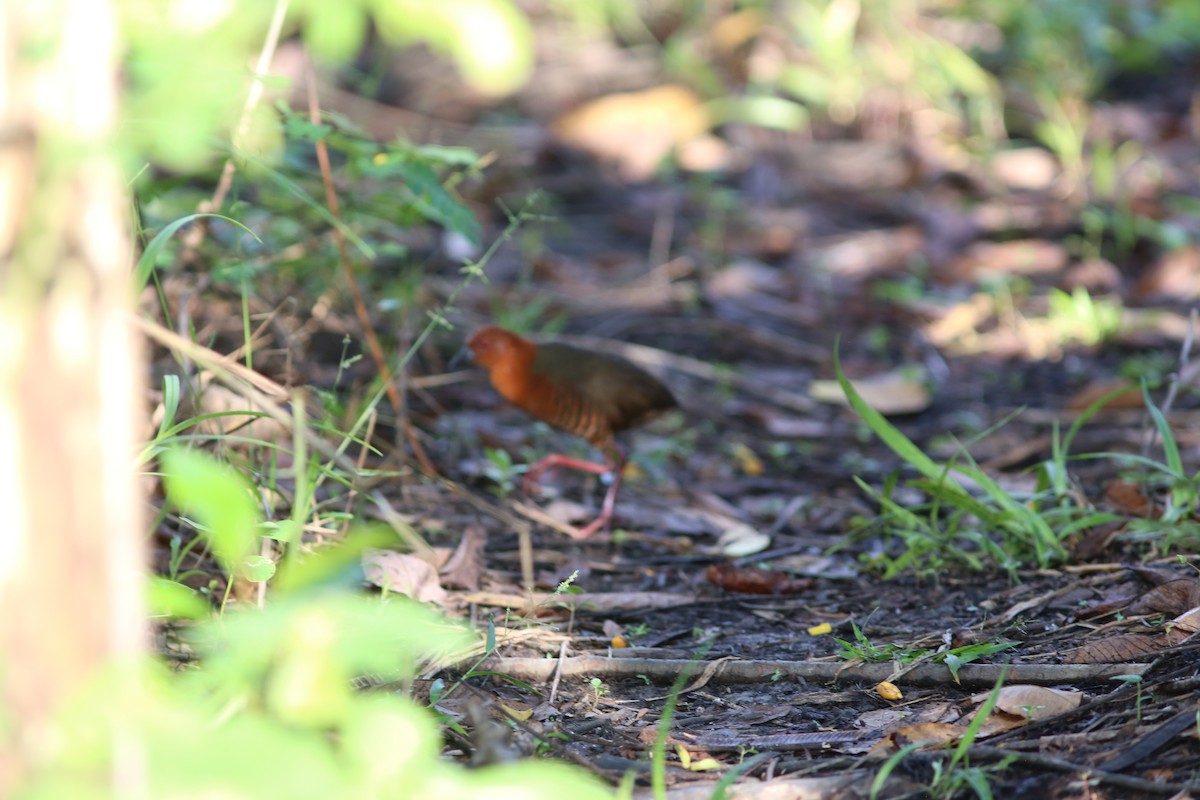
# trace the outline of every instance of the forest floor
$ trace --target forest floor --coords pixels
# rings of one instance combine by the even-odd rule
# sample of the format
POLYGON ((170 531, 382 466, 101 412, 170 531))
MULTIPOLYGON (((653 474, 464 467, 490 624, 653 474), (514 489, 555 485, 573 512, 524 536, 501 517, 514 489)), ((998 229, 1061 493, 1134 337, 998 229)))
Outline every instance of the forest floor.
MULTIPOLYGON (((514 100, 520 121, 491 121, 455 94, 390 98, 435 120, 409 137, 498 153, 486 179, 462 188, 491 242, 532 191, 541 193, 537 214, 501 247, 449 314, 456 327, 426 341, 409 366, 408 420, 438 479, 422 476, 383 420, 375 434, 384 467, 409 464, 372 490, 435 547, 453 555, 429 597, 496 640, 486 660, 439 673, 444 682, 471 675, 436 707, 471 735, 447 732, 446 756, 478 762, 546 752, 612 779, 636 771, 636 796, 649 796, 649 753, 664 732, 671 797, 708 797, 729 768, 744 767, 726 797, 865 797, 886 758, 922 741, 892 773, 881 797, 947 795, 990 780, 994 797, 1184 797, 1200 788, 1195 630, 1200 599, 1197 520, 1178 511, 1192 473, 1175 475, 1138 385, 1145 378, 1185 466, 1200 463, 1200 414, 1187 311, 1200 289, 1200 223, 1186 213, 1200 197, 1200 148, 1187 111, 1167 85, 1108 100, 1094 122, 1138 136, 1138 156, 1122 166, 1118 199, 1097 199, 1069 181, 1045 150, 1012 142, 987 159, 972 160, 910 132, 849 138, 818 129, 801 136, 730 124, 699 146, 714 170, 652 169, 666 150, 628 115, 588 120, 611 151, 586 155, 566 112, 574 98, 546 83, 514 100), (538 498, 521 493, 521 467, 552 451, 595 456, 583 442, 532 422, 500 399, 478 369, 445 366, 471 328, 493 322, 626 355, 668 383, 683 408, 623 437, 632 454, 612 530, 577 542, 567 532, 596 513, 604 482, 570 473, 549 474, 538 498), (934 462, 978 469, 995 483, 957 478, 975 498, 1002 490, 1012 502, 990 521, 932 502, 916 471, 846 404, 834 376, 834 351, 866 400, 934 462), (1044 513, 1065 556, 1001 563, 1025 510, 1044 513), (1055 448, 1088 404, 1122 385, 1132 390, 1084 420, 1064 460, 1055 448), (1049 501, 1045 482, 1065 463, 1064 492, 1049 501), (1056 508, 1084 521, 1069 531, 1051 517, 1056 508), (1145 225, 1123 242, 1122 225, 1136 217, 1145 225), (1100 227, 1080 227, 1088 208, 1100 227)), ((343 370, 341 336, 356 329, 348 309, 310 313, 293 307, 274 321, 278 359, 264 351, 257 367, 281 382, 344 390, 374 378, 369 358, 343 370)), ((409 326, 460 286, 460 268, 427 236, 425 264, 409 326)), ((240 342, 243 321, 218 299, 196 305, 194 324, 214 342, 240 342)), ((368 129, 396 130, 400 113, 382 105, 354 105, 329 103, 368 129)), ((692 100, 669 93, 621 100, 686 116, 692 100)), ((385 558, 367 569, 375 583, 402 582, 385 558)), ((394 71, 430 90, 411 60, 394 71)), ((375 265, 375 292, 390 265, 375 265)), ((265 311, 284 301, 261 292, 265 311)))

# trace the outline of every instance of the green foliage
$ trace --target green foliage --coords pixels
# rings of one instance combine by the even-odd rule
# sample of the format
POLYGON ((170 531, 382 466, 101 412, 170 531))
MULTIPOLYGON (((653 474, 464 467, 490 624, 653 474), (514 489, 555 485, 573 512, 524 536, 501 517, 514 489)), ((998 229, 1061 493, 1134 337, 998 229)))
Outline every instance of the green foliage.
MULTIPOLYGON (((403 45, 419 40, 452 58, 467 81, 485 93, 500 95, 510 92, 520 86, 528 76, 533 64, 533 34, 528 22, 511 0, 450 0, 446 2, 391 2, 387 0, 370 0, 367 6, 372 10, 378 30, 387 42, 403 45)), ((309 0, 312 6, 328 5, 320 0, 309 0)))
POLYGON ((563 331, 568 319, 564 313, 551 311, 555 301, 546 295, 532 296, 526 302, 514 303, 507 301, 501 294, 495 294, 491 304, 492 318, 496 324, 519 333, 531 333, 536 331, 540 334, 551 335, 563 331))
POLYGON ((199 529, 206 537, 223 569, 232 576, 246 568, 249 555, 256 544, 260 517, 251 495, 250 486, 241 475, 225 465, 196 451, 170 450, 162 456, 164 482, 168 496, 184 515, 192 515, 199 529))
POLYGON ((975 132, 994 137, 1002 130, 999 84, 964 50, 947 37, 932 35, 922 16, 934 16, 932 8, 921 4, 896 3, 882 0, 848 3, 837 0, 793 0, 785 5, 789 31, 808 58, 785 65, 780 74, 779 87, 843 125, 854 121, 865 103, 875 95, 892 96, 887 104, 896 110, 930 107, 962 120, 975 132))
POLYGON ((124 0, 116 4, 128 53, 124 59, 126 80, 124 118, 130 122, 121 128, 121 145, 130 164, 139 164, 145 159, 175 169, 193 169, 213 157, 212 142, 232 124, 245 96, 245 73, 242 67, 248 54, 261 44, 262 32, 266 29, 270 6, 264 3, 242 5, 234 14, 234 5, 188 6, 165 2, 136 2, 124 0))
POLYGON ((858 660, 871 663, 894 662, 901 664, 910 664, 920 661, 945 664, 951 672, 953 678, 957 683, 959 669, 964 665, 1016 646, 1016 642, 979 643, 941 650, 907 646, 895 643, 879 645, 872 642, 851 619, 854 641, 835 639, 842 648, 839 657, 848 660, 858 660))
POLYGON ((1070 294, 1057 289, 1051 289, 1048 297, 1049 309, 1048 316, 1052 326, 1058 331, 1058 342, 1077 342, 1087 346, 1095 346, 1111 338, 1119 330, 1122 308, 1120 303, 1113 301, 1096 301, 1084 287, 1078 285, 1070 294))
MULTIPOLYGON (((897 500, 898 480, 893 474, 879 490, 856 478, 857 484, 879 504, 882 512, 877 518, 855 520, 860 535, 872 532, 903 544, 901 553, 877 555, 874 560, 888 578, 907 570, 934 575, 947 564, 961 564, 977 570, 993 563, 1013 573, 1026 564, 1042 568, 1062 561, 1067 555, 1067 541, 1089 528, 1119 520, 1118 515, 1096 511, 1080 503, 1069 479, 1069 461, 1073 458, 1110 458, 1135 469, 1128 479, 1164 493, 1164 511, 1156 517, 1131 519, 1123 536, 1135 541, 1153 541, 1160 551, 1195 547, 1200 540, 1200 472, 1188 473, 1167 418, 1151 399, 1147 385, 1143 381, 1143 398, 1162 449, 1162 460, 1116 452, 1069 456, 1071 443, 1083 425, 1126 389, 1120 388, 1099 399, 1078 415, 1064 436, 1055 424, 1051 444, 1051 458, 1036 468, 1036 490, 1019 498, 1004 489, 962 452, 962 463, 937 464, 878 413, 866 404, 843 375, 835 353, 835 368, 850 404, 862 416, 869 429, 921 475, 908 483, 928 499, 918 502, 897 500), (965 478, 975 490, 970 492, 958 477, 965 478)), ((1065 316, 1077 315, 1080 299, 1062 296, 1075 310, 1065 316)), ((1093 319, 1098 314, 1088 302, 1083 317, 1093 319)))
MULTIPOLYGON (((399 140, 384 146, 368 139, 338 115, 327 115, 328 122, 317 125, 285 108, 278 109, 287 138, 287 156, 277 165, 244 156, 251 169, 240 172, 234 186, 248 198, 230 204, 232 217, 214 215, 213 235, 205 244, 205 257, 215 263, 211 273, 214 282, 243 293, 251 284, 258 297, 269 302, 298 294, 320 295, 340 282, 342 274, 331 236, 314 239, 309 231, 337 227, 361 257, 374 261, 385 256, 395 259, 397 231, 425 224, 438 225, 473 245, 481 244, 481 225, 453 190, 455 184, 478 175, 478 156, 464 148, 420 147, 399 140), (321 138, 338 159, 338 169, 359 188, 343 201, 340 221, 325 206, 324 189, 309 160, 313 141, 321 138), (240 260, 230 257, 230 237, 241 252, 240 260)), ((139 264, 139 280, 151 275, 156 265, 170 263, 174 256, 172 234, 198 215, 186 214, 171 220, 168 216, 194 200, 173 182, 145 182, 138 190, 147 197, 141 207, 149 228, 161 227, 139 264)), ((365 290, 386 295, 395 289, 393 270, 374 270, 364 274, 365 290)), ((406 260, 403 274, 413 281, 420 279, 421 267, 406 260)), ((497 245, 529 216, 523 211, 514 215, 514 226, 503 233, 497 245)), ((408 315, 413 303, 391 306, 392 310, 408 315)), ((466 273, 467 284, 483 276, 481 269, 466 273)))
POLYGON ((139 290, 144 287, 150 278, 160 256, 171 237, 186 225, 203 217, 209 217, 222 220, 240 228, 249 235, 257 239, 251 230, 235 220, 219 214, 198 214, 186 215, 175 220, 163 228, 145 247, 136 267, 134 282, 134 287, 139 290))
POLYGON ((705 642, 679 673, 673 682, 659 719, 654 741, 650 753, 651 785, 655 800, 665 800, 667 795, 666 786, 666 755, 670 729, 682 692, 698 665, 711 647, 711 642, 705 642))
POLYGON ((1060 158, 1069 189, 1080 189, 1089 178, 1096 182, 1093 188, 1103 198, 1108 180, 1102 162, 1114 145, 1103 138, 1087 141, 1091 116, 1088 103, 1116 73, 1135 71, 1162 71, 1169 69, 1172 52, 1200 42, 1200 29, 1194 24, 1200 12, 1193 0, 1173 0, 1142 6, 1115 0, 1082 3, 1064 0, 1017 4, 1008 0, 976 0, 958 5, 955 16, 980 31, 991 25, 998 33, 992 46, 978 48, 977 58, 998 77, 1011 101, 1008 106, 1009 123, 1018 134, 1032 134, 1060 158))
POLYGON ((1200 16, 1200 11, 1192 0, 1168 0, 1149 6, 1138 6, 1117 0, 1079 3, 1068 0, 1049 0, 1037 3, 1016 3, 1005 0, 974 0, 957 8, 958 16, 982 24, 996 25, 1003 37, 1003 47, 991 50, 989 63, 1002 77, 1019 85, 1045 87, 1060 97, 1087 98, 1119 69, 1149 69, 1162 66, 1171 50, 1195 44, 1200 38, 1200 30, 1193 24, 1200 16))
MULTIPOLYGON (((27 798, 111 796, 94 790, 96 777, 129 753, 116 749, 133 747, 147 767, 145 788, 150 797, 172 797, 199 792, 249 797, 308 796, 391 798, 467 798, 497 795, 520 787, 522 796, 551 799, 568 791, 590 799, 610 796, 606 788, 579 770, 555 763, 529 762, 467 772, 441 759, 437 718, 402 694, 366 694, 355 691, 353 679, 368 674, 404 686, 431 664, 459 663, 477 644, 477 636, 405 597, 376 598, 358 592, 361 575, 347 588, 336 577, 357 566, 362 549, 383 544, 379 531, 353 532, 340 546, 283 563, 267 608, 237 607, 217 618, 187 587, 164 579, 153 579, 150 592, 160 613, 199 620, 181 633, 200 666, 173 675, 154 662, 116 670, 65 713, 62 734, 66 747, 45 774, 34 776, 17 796, 27 798)), ((203 536, 226 570, 245 572, 247 556, 270 530, 261 526, 248 482, 233 468, 199 452, 170 449, 161 457, 169 499, 201 525, 203 536)))
POLYGON ((34 777, 16 796, 26 798, 129 796, 117 786, 112 793, 98 789, 97 777, 134 754, 147 770, 142 791, 148 796, 168 798, 201 794, 240 797, 468 798, 501 795, 519 787, 524 797, 552 799, 567 791, 581 798, 609 797, 607 789, 581 771, 558 764, 531 762, 467 771, 439 759, 440 737, 433 714, 400 694, 364 694, 353 691, 351 680, 369 672, 409 681, 418 663, 458 652, 474 638, 414 603, 399 598, 386 602, 363 596, 326 594, 270 606, 266 611, 242 610, 196 626, 188 636, 205 666, 176 675, 153 663, 109 675, 64 713, 60 754, 52 770, 34 777))
POLYGON ((473 214, 444 188, 442 179, 436 170, 441 166, 473 168, 477 159, 470 151, 447 148, 415 148, 395 143, 386 151, 373 156, 368 160, 360 158, 355 170, 363 176, 382 180, 397 179, 407 197, 412 211, 427 220, 438 224, 461 235, 473 244, 480 244, 481 234, 478 222, 473 214))
MULTIPOLYGON (((929 499, 921 503, 895 501, 896 480, 892 478, 880 492, 857 478, 859 486, 878 502, 884 513, 880 518, 862 523, 863 530, 876 530, 903 543, 905 549, 898 558, 885 555, 878 558, 887 578, 909 569, 932 574, 949 561, 980 570, 990 562, 1012 573, 1028 563, 1043 568, 1060 562, 1068 556, 1067 539, 1082 529, 1115 519, 1112 515, 1098 513, 1077 505, 1064 484, 1066 447, 1057 445, 1059 482, 1053 485, 1046 479, 1035 496, 1017 497, 1010 493, 962 452, 959 460, 938 464, 860 397, 842 371, 835 348, 834 359, 838 380, 849 402, 873 433, 920 475, 909 484, 929 499), (960 478, 968 481, 975 491, 969 491, 960 478)), ((1083 413, 1068 436, 1067 446, 1079 425, 1099 408, 1098 404, 1083 413)))
POLYGON ((1189 473, 1184 465, 1179 445, 1163 412, 1152 401, 1147 386, 1143 383, 1143 398, 1154 425, 1154 430, 1161 445, 1163 457, 1161 462, 1147 457, 1115 453, 1104 454, 1120 463, 1134 468, 1128 480, 1142 484, 1151 490, 1162 490, 1164 501, 1163 512, 1154 518, 1139 518, 1130 521, 1128 532, 1124 536, 1135 541, 1152 541, 1160 549, 1166 552, 1176 549, 1194 549, 1200 541, 1200 472, 1189 473))
POLYGON ((483 452, 486 460, 483 469, 483 474, 497 485, 490 489, 498 496, 503 497, 511 494, 516 487, 516 482, 519 476, 527 470, 527 466, 515 464, 512 456, 507 450, 495 448, 485 448, 483 452))
MULTIPOLYGON (((231 126, 244 101, 247 77, 242 64, 261 44, 273 8, 269 3, 181 4, 155 0, 137 2, 122 0, 117 5, 128 52, 125 60, 127 81, 125 116, 132 122, 121 129, 122 147, 131 164, 145 159, 176 169, 194 169, 213 157, 212 142, 231 126)), ((301 29, 306 43, 317 56, 330 61, 351 58, 363 41, 369 13, 385 42, 406 45, 423 40, 452 59, 470 84, 489 94, 507 94, 524 82, 532 67, 532 32, 528 22, 510 0, 448 0, 436 3, 363 0, 335 3, 312 0, 295 4, 286 29, 301 29)), ((248 139, 237 143, 238 147, 264 155, 278 149, 263 142, 278 141, 278 135, 262 127, 278 127, 260 113, 248 139)))

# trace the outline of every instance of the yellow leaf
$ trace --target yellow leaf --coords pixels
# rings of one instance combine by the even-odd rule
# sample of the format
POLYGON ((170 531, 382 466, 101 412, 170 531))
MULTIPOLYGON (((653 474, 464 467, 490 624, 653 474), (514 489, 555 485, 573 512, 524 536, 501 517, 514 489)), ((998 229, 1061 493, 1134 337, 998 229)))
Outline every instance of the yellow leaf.
POLYGON ((825 622, 807 629, 808 634, 813 636, 826 635, 831 633, 832 628, 829 623, 825 622))
POLYGON ((883 681, 876 685, 875 690, 880 697, 886 700, 893 701, 901 700, 903 697, 901 690, 891 682, 883 681))
POLYGON ((690 752, 680 743, 676 743, 675 748, 681 765, 686 769, 690 768, 691 762, 690 752))
POLYGON ((765 466, 763 462, 751 448, 743 443, 737 442, 732 445, 731 453, 743 473, 749 476, 754 477, 763 475, 765 471, 765 466))
POLYGON ((516 707, 504 704, 500 705, 508 715, 512 718, 519 721, 527 721, 532 715, 533 709, 529 707, 516 707))

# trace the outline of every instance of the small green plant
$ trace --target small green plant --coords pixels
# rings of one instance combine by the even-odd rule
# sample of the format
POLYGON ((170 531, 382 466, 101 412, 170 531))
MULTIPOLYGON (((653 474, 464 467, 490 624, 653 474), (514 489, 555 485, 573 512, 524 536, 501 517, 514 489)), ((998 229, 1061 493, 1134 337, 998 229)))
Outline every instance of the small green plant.
POLYGON ((854 641, 835 639, 842 648, 839 657, 848 660, 857 660, 867 662, 895 662, 901 664, 910 664, 920 661, 945 664, 951 672, 953 679, 957 682, 959 669, 964 665, 985 657, 998 653, 1016 646, 1017 642, 991 642, 974 644, 938 651, 892 643, 879 645, 872 642, 851 619, 851 625, 854 641))
POLYGON ((485 461, 482 473, 497 485, 488 488, 492 493, 500 497, 506 497, 514 491, 518 478, 527 471, 528 466, 515 464, 511 454, 507 450, 495 448, 484 448, 485 461))
POLYGON ((1078 342, 1087 346, 1095 346, 1111 338, 1120 329, 1121 305, 1113 301, 1096 301, 1084 287, 1076 287, 1070 294, 1053 288, 1048 297, 1049 308, 1048 319, 1051 328, 1056 331, 1060 342, 1078 342))
MULTIPOLYGON (((859 522, 862 527, 900 540, 905 548, 899 556, 883 555, 879 560, 888 578, 908 568, 929 574, 946 562, 958 562, 978 570, 991 561, 1014 575, 1022 564, 1031 563, 1043 568, 1062 561, 1068 554, 1066 539, 1081 529, 1113 518, 1076 505, 1068 493, 1046 491, 1031 497, 1016 497, 978 466, 962 448, 958 458, 944 464, 937 463, 863 400, 843 373, 835 347, 834 362, 838 380, 852 408, 859 413, 867 427, 920 475, 907 483, 928 498, 922 502, 897 502, 898 477, 893 475, 879 491, 857 478, 857 484, 877 501, 884 513, 879 519, 859 522), (970 482, 975 489, 969 491, 959 477, 970 482)), ((1065 452, 1060 456, 1065 467, 1065 452)))
POLYGON ((593 710, 602 698, 610 693, 610 687, 597 677, 594 677, 589 680, 588 685, 591 693, 593 710))
POLYGON ((1143 399, 1154 426, 1154 431, 1162 449, 1162 460, 1130 454, 1116 453, 1101 454, 1133 469, 1127 480, 1141 483, 1151 490, 1161 490, 1163 499, 1163 510, 1156 518, 1136 518, 1130 520, 1128 530, 1123 536, 1134 541, 1153 541, 1160 550, 1167 551, 1179 548, 1194 548, 1200 541, 1200 521, 1196 518, 1200 510, 1200 472, 1189 473, 1184 465, 1179 445, 1163 412, 1151 399, 1147 385, 1142 383, 1143 399))
POLYGON ((1165 383, 1169 374, 1176 368, 1175 359, 1170 353, 1155 349, 1147 352, 1133 354, 1123 360, 1118 368, 1119 375, 1138 384, 1143 382, 1152 390, 1157 389, 1165 383))

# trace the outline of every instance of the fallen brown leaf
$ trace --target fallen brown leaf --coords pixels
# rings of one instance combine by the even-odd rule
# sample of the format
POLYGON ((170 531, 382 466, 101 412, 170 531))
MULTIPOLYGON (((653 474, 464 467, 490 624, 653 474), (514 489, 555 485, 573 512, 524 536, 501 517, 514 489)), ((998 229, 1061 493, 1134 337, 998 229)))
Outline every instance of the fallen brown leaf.
POLYGON ((431 602, 444 606, 447 600, 445 589, 440 585, 436 569, 426 561, 413 555, 387 550, 368 549, 363 552, 362 563, 365 577, 370 582, 391 592, 405 595, 422 602, 431 602))
POLYGON ((473 591, 479 589, 480 579, 484 571, 483 550, 487 541, 487 531, 480 525, 468 525, 463 532, 463 536, 453 554, 440 570, 446 585, 473 591))
POLYGON ((749 567, 740 567, 731 563, 712 564, 706 571, 706 578, 715 585, 728 591, 756 594, 774 595, 795 594, 807 591, 815 585, 815 580, 808 578, 793 578, 785 573, 749 567))
POLYGON ((1177 615, 1200 604, 1200 581, 1190 578, 1180 578, 1155 587, 1142 595, 1129 605, 1129 614, 1140 615, 1160 613, 1172 616, 1177 615))
POLYGON ((1120 634, 1100 640, 1086 643, 1068 654, 1064 662, 1071 664, 1116 663, 1145 658, 1158 652, 1166 643, 1162 636, 1139 634, 1120 634))

